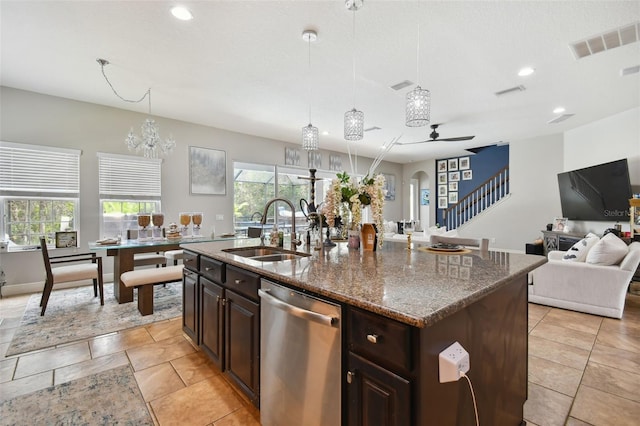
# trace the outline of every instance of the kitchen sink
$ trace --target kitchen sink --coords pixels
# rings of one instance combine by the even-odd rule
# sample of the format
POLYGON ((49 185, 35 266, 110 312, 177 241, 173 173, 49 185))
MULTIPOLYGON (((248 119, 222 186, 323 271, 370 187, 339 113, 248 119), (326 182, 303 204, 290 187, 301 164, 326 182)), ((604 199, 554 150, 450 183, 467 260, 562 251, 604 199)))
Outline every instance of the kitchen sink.
POLYGON ((309 254, 305 253, 292 251, 274 247, 265 247, 260 246, 256 247, 244 247, 225 249, 223 251, 231 254, 264 262, 273 262, 297 259, 310 256, 309 254))

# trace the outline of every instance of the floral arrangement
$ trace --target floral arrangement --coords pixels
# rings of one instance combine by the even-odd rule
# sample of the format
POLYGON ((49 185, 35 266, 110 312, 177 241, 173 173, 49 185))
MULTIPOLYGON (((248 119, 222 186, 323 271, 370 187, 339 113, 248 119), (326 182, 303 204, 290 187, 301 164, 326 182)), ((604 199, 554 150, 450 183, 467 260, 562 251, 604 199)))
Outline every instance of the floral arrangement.
MULTIPOLYGON (((366 175, 359 183, 354 180, 345 172, 337 174, 337 178, 333 179, 331 185, 326 194, 323 209, 327 224, 331 227, 335 227, 338 218, 347 223, 346 229, 359 230, 362 220, 362 206, 370 206, 378 237, 378 245, 381 246, 383 241, 384 222, 383 211, 386 192, 385 187, 385 177, 381 174, 375 174, 375 170, 389 150, 401 139, 402 134, 384 145, 383 149, 373 161, 366 175)), ((356 170, 349 146, 347 143, 352 172, 356 170)))
POLYGON ((347 228, 351 230, 359 230, 362 220, 362 208, 370 205, 374 223, 379 233, 378 242, 382 244, 383 218, 383 213, 385 190, 385 179, 383 175, 379 174, 372 177, 366 176, 358 183, 345 172, 337 174, 337 178, 333 179, 330 187, 326 194, 323 210, 329 226, 334 227, 338 216, 347 222, 347 228))

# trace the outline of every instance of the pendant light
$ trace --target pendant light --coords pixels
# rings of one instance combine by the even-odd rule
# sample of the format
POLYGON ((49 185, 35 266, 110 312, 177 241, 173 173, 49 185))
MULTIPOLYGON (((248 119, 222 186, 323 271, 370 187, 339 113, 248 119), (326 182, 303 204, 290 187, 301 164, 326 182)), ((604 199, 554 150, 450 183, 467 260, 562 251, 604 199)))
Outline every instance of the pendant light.
MULTIPOLYGON (((406 125, 410 127, 419 127, 428 125, 430 121, 430 90, 422 89, 418 83, 415 89, 408 93, 406 99, 406 125)), ((420 26, 418 23, 418 37, 416 61, 416 81, 419 81, 419 64, 420 42, 420 26)))
MULTIPOLYGON (((348 111, 344 115, 344 136, 345 140, 352 141, 363 140, 364 124, 364 114, 362 111, 358 111, 355 107, 348 111)), ((355 20, 355 12, 361 8, 363 4, 363 0, 346 0, 345 5, 347 9, 353 11, 353 47, 352 60, 353 82, 353 102, 355 106, 355 81, 356 73, 355 45, 356 39, 355 35, 356 31, 355 20)))
POLYGON ((317 41, 317 32, 309 29, 304 31, 303 30, 302 39, 308 43, 308 49, 309 83, 309 124, 302 128, 302 144, 304 150, 311 151, 319 150, 319 141, 318 128, 313 126, 311 123, 311 50, 311 42, 317 41))

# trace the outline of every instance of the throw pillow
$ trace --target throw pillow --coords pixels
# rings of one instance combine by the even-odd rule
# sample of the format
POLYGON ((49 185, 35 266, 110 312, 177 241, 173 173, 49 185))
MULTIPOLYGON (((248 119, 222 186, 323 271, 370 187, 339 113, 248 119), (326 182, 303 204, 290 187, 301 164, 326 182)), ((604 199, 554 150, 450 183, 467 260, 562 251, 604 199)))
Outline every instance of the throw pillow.
POLYGON ((617 264, 625 257, 628 252, 628 247, 626 243, 612 233, 609 233, 602 237, 589 251, 587 255, 586 262, 588 263, 602 265, 613 265, 617 264))
POLYGON ((587 257, 589 250, 599 241, 599 237, 593 234, 588 234, 586 237, 576 243, 567 251, 563 257, 563 261, 584 262, 587 257))

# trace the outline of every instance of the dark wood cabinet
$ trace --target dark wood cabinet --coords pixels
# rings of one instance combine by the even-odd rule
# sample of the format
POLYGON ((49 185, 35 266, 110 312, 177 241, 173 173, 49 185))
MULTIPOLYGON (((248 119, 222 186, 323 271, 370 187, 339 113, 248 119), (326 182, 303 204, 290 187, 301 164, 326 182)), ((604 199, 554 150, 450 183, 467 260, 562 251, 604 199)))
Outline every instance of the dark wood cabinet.
POLYGON ((198 305, 198 274, 186 268, 183 271, 183 330, 197 345, 198 341, 198 318, 199 314, 198 305))
POLYGON ((258 407, 259 403, 260 347, 260 305, 233 291, 225 290, 225 372, 236 384, 242 388, 253 403, 258 407))
POLYGON ((411 386, 414 331, 412 327, 378 315, 351 307, 347 314, 347 339, 349 351, 346 377, 347 381, 347 417, 349 426, 383 425, 387 426, 412 424, 411 417, 411 403, 412 399, 411 386))
POLYGON ((221 369, 223 368, 223 356, 224 310, 224 291, 223 287, 211 281, 204 277, 200 277, 200 296, 201 304, 200 327, 200 346, 207 354, 212 361, 221 369))
POLYGON ((374 425, 381 426, 405 426, 411 424, 411 386, 409 381, 387 370, 368 360, 350 352, 348 356, 347 389, 348 411, 348 426, 357 426, 374 425))
POLYGON ((183 283, 183 330, 234 383, 240 388, 255 405, 259 406, 260 318, 260 306, 257 292, 260 284, 260 276, 205 256, 185 251, 185 265, 183 283))

